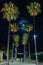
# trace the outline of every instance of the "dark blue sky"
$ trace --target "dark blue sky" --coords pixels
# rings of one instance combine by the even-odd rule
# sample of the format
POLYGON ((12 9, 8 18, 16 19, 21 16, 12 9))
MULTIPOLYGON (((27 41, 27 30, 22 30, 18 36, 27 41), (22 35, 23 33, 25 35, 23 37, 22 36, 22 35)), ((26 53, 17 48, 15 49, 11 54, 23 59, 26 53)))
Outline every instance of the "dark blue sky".
MULTIPOLYGON (((1 9, 2 8, 4 3, 7 2, 11 1, 12 2, 19 7, 20 15, 16 21, 11 21, 14 22, 15 22, 19 24, 20 22, 24 21, 24 23, 32 23, 33 25, 33 18, 31 17, 30 16, 27 11, 26 6, 28 3, 35 1, 39 2, 41 5, 41 10, 42 10, 41 14, 40 14, 35 18, 36 20, 35 19, 36 27, 35 25, 36 31, 37 36, 38 34, 37 39, 37 45, 38 51, 43 51, 43 0, 0 0, 0 11, 1 9)), ((7 20, 3 19, 3 16, 1 12, 0 13, 0 47, 3 45, 7 45, 7 41, 8 31, 8 24, 7 20)), ((32 49, 30 50, 33 51, 34 49, 33 36, 33 29, 31 33, 30 31, 30 44, 32 49)), ((21 31, 23 30, 20 30, 16 33, 22 36, 20 37, 22 37, 23 32, 21 31), (21 33, 20 34, 20 32, 21 32, 21 33)), ((11 32, 11 34, 12 34, 12 33, 11 32)), ((11 36, 11 38, 12 38, 12 37, 11 36)), ((12 41, 12 40, 11 39, 11 41, 12 41)))

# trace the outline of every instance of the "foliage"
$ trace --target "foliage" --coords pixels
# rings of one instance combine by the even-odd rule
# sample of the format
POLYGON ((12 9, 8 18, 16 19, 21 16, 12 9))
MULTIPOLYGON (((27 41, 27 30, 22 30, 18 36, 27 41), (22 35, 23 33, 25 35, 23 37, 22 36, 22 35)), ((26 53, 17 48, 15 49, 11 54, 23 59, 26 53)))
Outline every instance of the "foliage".
POLYGON ((6 46, 4 45, 2 45, 1 48, 1 50, 5 51, 6 50, 6 46))
POLYGON ((22 39, 22 44, 24 45, 25 44, 26 46, 27 42, 29 35, 26 33, 24 33, 22 39))
POLYGON ((6 53, 3 53, 3 59, 7 59, 6 53))
POLYGON ((9 21, 14 19, 15 20, 16 20, 19 14, 19 11, 17 6, 16 6, 11 2, 7 3, 5 3, 3 9, 2 7, 1 12, 3 12, 3 14, 4 18, 5 18, 9 21))
POLYGON ((19 41, 19 35, 15 34, 14 36, 13 34, 13 39, 16 45, 17 48, 19 44, 18 45, 19 41))
MULTIPOLYGON (((41 55, 36 55, 38 56, 38 60, 39 62, 43 62, 43 54, 39 54, 41 55)), ((33 54, 31 54, 31 59, 35 60, 35 55, 33 54)))
POLYGON ((43 54, 39 54, 41 55, 38 55, 38 60, 39 62, 43 62, 43 54))
POLYGON ((39 3, 38 2, 34 2, 29 5, 27 5, 28 13, 32 16, 36 16, 41 12, 41 8, 39 3))
POLYGON ((25 31, 30 32, 33 28, 32 24, 27 24, 25 27, 25 31))
POLYGON ((12 49, 10 49, 9 51, 9 55, 11 58, 12 53, 12 49))
POLYGON ((10 24, 11 32, 17 32, 19 28, 19 27, 16 23, 14 24, 10 24))

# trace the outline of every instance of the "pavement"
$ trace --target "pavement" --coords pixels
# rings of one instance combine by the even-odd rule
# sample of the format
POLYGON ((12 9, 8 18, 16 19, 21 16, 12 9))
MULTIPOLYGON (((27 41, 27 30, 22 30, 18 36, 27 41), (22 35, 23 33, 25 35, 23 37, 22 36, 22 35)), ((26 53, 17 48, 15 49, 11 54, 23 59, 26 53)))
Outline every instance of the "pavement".
MULTIPOLYGON (((9 62, 9 65, 37 65, 35 63, 23 62, 9 62)), ((7 65, 7 61, 3 61, 5 62, 0 62, 0 65, 7 65)), ((43 65, 43 63, 38 63, 38 65, 43 65)))
POLYGON ((43 63, 38 63, 38 65, 43 65, 43 63))
MULTIPOLYGON (((9 62, 9 65, 37 65, 33 63, 21 62, 9 62)), ((7 62, 1 62, 0 65, 7 65, 7 62)))

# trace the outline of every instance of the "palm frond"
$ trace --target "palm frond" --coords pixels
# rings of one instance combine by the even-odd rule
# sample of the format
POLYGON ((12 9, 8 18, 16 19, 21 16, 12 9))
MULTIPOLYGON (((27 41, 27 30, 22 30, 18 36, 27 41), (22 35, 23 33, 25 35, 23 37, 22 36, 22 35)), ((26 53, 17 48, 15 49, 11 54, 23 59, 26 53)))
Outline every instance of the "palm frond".
POLYGON ((13 39, 17 47, 19 44, 19 35, 15 34, 14 36, 13 34, 13 39))
POLYGON ((19 10, 17 6, 16 6, 11 2, 7 3, 6 2, 1 10, 2 13, 3 11, 3 17, 7 19, 8 21, 12 20, 16 20, 19 15, 19 10))
POLYGON ((41 8, 39 3, 38 2, 34 2, 29 5, 27 5, 27 9, 29 14, 32 16, 37 16, 40 12, 41 14, 41 8))
POLYGON ((27 24, 25 27, 25 31, 29 32, 32 31, 33 27, 32 24, 27 24))
POLYGON ((26 33, 24 33, 22 39, 22 44, 27 44, 27 42, 29 35, 26 33))
POLYGON ((17 32, 19 30, 19 26, 15 23, 11 24, 10 23, 11 32, 17 32))

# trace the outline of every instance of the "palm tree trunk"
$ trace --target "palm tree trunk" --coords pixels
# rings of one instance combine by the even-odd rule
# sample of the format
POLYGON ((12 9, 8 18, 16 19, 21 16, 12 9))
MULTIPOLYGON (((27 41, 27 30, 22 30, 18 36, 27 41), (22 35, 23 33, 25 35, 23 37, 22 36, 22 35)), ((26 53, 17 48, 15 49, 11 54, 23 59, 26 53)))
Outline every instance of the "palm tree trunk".
POLYGON ((33 16, 33 20, 34 28, 34 39, 35 51, 36 61, 36 65, 38 65, 38 61, 37 52, 36 42, 36 38, 35 29, 35 16, 33 16))
POLYGON ((13 57, 14 46, 14 42, 12 45, 12 63, 14 58, 13 57))
POLYGON ((7 49, 7 65, 9 65, 9 47, 10 35, 10 23, 12 22, 9 22, 8 34, 8 38, 7 49))
POLYGON ((38 65, 38 61, 37 52, 36 41, 36 36, 34 39, 35 47, 35 51, 36 61, 36 65, 38 65))
POLYGON ((30 42, 29 45, 29 64, 31 60, 30 55, 30 42))
POLYGON ((24 43, 24 63, 26 60, 26 52, 25 54, 26 50, 25 45, 24 43))
POLYGON ((15 48, 15 61, 17 58, 17 45, 15 48))

